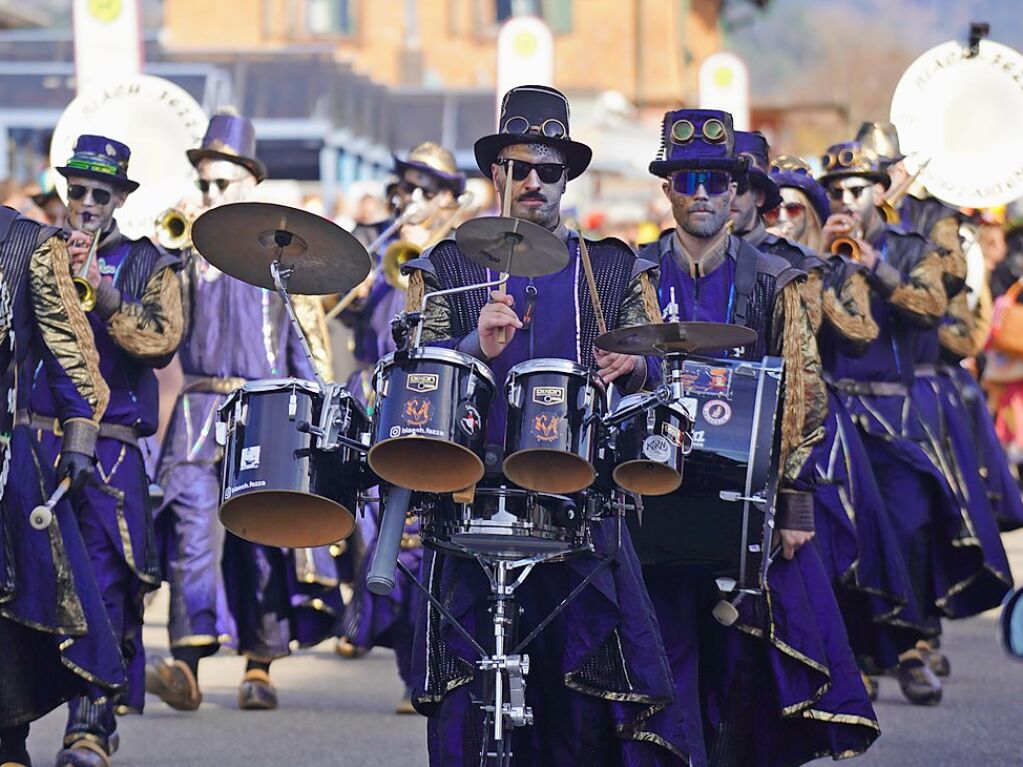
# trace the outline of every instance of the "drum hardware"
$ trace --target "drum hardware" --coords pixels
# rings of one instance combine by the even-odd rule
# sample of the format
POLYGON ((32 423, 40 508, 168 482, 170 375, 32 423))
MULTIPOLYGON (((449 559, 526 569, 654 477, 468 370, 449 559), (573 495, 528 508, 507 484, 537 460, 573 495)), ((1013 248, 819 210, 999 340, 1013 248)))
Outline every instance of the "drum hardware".
MULTIPOLYGON (((742 590, 731 599, 723 598, 712 608, 712 615, 721 625, 729 627, 735 624, 739 617, 738 607, 750 593, 757 593, 746 590, 742 590)), ((765 571, 769 568, 781 551, 780 545, 773 548, 768 556, 765 571)), ((729 592, 733 591, 737 583, 732 579, 729 584, 722 582, 730 579, 718 579, 719 588, 724 591, 729 592), (722 588, 723 584, 728 588, 722 588)))
POLYGON ((48 499, 41 505, 35 507, 30 514, 29 519, 29 523, 32 528, 39 531, 47 529, 51 525, 53 518, 52 509, 60 502, 70 489, 71 481, 70 477, 67 477, 59 483, 57 487, 48 499))
POLYGON ((599 336, 594 344, 605 351, 638 356, 664 356, 670 352, 707 353, 717 350, 738 348, 754 343, 756 339, 756 332, 743 326, 725 323, 693 321, 689 322, 663 323, 619 328, 599 336))
POLYGON ((96 296, 95 289, 86 277, 94 259, 97 251, 102 232, 98 230, 94 233, 87 256, 77 275, 72 278, 82 310, 86 312, 90 311, 96 306, 96 296))
POLYGON ((411 504, 411 490, 400 487, 392 487, 382 503, 382 510, 377 539, 377 546, 366 579, 367 586, 371 592, 380 596, 388 596, 396 587, 396 571, 402 535, 404 530, 405 520, 411 504))

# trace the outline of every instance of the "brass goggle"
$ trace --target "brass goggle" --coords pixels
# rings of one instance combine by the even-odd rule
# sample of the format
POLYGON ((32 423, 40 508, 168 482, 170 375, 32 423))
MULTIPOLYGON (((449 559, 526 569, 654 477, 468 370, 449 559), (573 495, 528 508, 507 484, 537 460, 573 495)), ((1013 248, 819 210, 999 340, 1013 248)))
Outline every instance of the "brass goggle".
POLYGON ((821 158, 821 162, 823 170, 830 170, 837 167, 852 167, 859 164, 862 158, 862 153, 858 150, 847 148, 836 153, 826 152, 821 158))
MULTIPOLYGON (((696 134, 696 127, 693 122, 687 119, 680 119, 672 124, 670 135, 672 143, 679 144, 684 144, 693 140, 696 134)), ((727 133, 724 123, 716 118, 710 118, 703 123, 701 131, 704 139, 710 143, 724 143, 727 139, 727 133)))
POLYGON ((567 137, 567 128, 562 122, 554 118, 545 119, 540 125, 531 124, 527 118, 519 116, 514 116, 507 119, 502 132, 517 135, 541 135, 545 137, 558 139, 567 137))

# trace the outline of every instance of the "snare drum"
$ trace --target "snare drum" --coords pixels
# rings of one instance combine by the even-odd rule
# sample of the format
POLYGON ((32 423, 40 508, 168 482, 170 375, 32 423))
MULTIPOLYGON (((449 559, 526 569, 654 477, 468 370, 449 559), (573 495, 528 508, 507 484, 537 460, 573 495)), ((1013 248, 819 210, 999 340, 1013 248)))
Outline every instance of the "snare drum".
POLYGON ((485 365, 474 358, 452 350, 421 347, 402 355, 395 352, 382 358, 375 373, 376 402, 373 423, 373 444, 368 457, 370 467, 383 481, 417 491, 443 493, 465 489, 478 481, 484 474, 485 421, 496 390, 492 373, 485 365))
POLYGON ((587 533, 584 500, 562 495, 539 494, 515 488, 478 488, 471 504, 457 504, 446 498, 430 499, 421 512, 423 541, 429 547, 462 556, 479 556, 486 559, 517 560, 537 557, 546 561, 565 558, 590 551, 587 533))
MULTIPOLYGON (((220 517, 225 527, 236 535, 256 543, 293 548, 319 546, 346 539, 353 531, 362 460, 358 451, 346 445, 329 452, 315 448, 313 436, 304 427, 318 424, 323 404, 323 395, 313 382, 292 378, 252 381, 231 393, 220 409, 221 428, 218 435, 225 448, 220 517)), ((347 391, 341 392, 340 435, 359 442, 368 431, 368 420, 362 407, 347 391)))
POLYGON ((692 421, 686 408, 679 403, 663 404, 658 402, 655 394, 641 393, 623 397, 611 417, 618 423, 614 450, 616 465, 613 471, 613 478, 617 484, 629 491, 650 496, 664 495, 675 491, 682 483, 684 458, 692 446, 691 435, 692 421))
POLYGON ((575 493, 591 485, 597 475, 594 466, 604 408, 604 390, 598 378, 585 368, 566 360, 542 358, 516 364, 508 373, 506 385, 508 408, 503 472, 509 480, 522 487, 542 493, 575 493))

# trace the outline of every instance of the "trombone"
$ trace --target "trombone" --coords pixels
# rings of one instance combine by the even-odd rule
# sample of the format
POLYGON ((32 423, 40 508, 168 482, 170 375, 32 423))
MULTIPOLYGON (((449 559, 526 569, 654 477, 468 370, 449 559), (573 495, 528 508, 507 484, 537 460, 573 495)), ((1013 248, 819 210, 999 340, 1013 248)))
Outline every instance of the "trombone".
POLYGON ((98 229, 94 234, 86 259, 78 274, 72 278, 82 310, 86 312, 90 311, 96 306, 96 291, 86 277, 97 251, 102 232, 98 229))

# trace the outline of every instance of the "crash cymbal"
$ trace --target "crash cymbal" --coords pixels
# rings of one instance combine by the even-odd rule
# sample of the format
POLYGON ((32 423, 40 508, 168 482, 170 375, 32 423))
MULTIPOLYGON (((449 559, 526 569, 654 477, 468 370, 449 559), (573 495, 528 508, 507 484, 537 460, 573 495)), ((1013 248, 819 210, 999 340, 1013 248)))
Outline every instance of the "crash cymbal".
POLYGON ((743 326, 724 323, 692 321, 685 322, 654 324, 621 328, 599 336, 594 343, 599 349, 623 354, 663 356, 673 352, 694 353, 745 346, 756 341, 756 332, 743 326))
POLYGON ((568 262, 568 251, 564 243, 549 231, 540 226, 518 218, 494 216, 472 219, 460 225, 456 231, 456 243, 461 251, 471 260, 496 272, 504 272, 516 276, 532 277, 555 273, 564 268, 568 262))
POLYGON ((365 279, 371 266, 367 250, 356 238, 325 218, 299 209, 268 203, 243 202, 223 205, 203 213, 192 225, 192 239, 196 250, 208 261, 223 272, 252 285, 268 289, 276 289, 269 266, 277 258, 278 244, 284 245, 281 257, 282 267, 295 267, 288 285, 288 293, 315 295, 346 293, 365 279))

